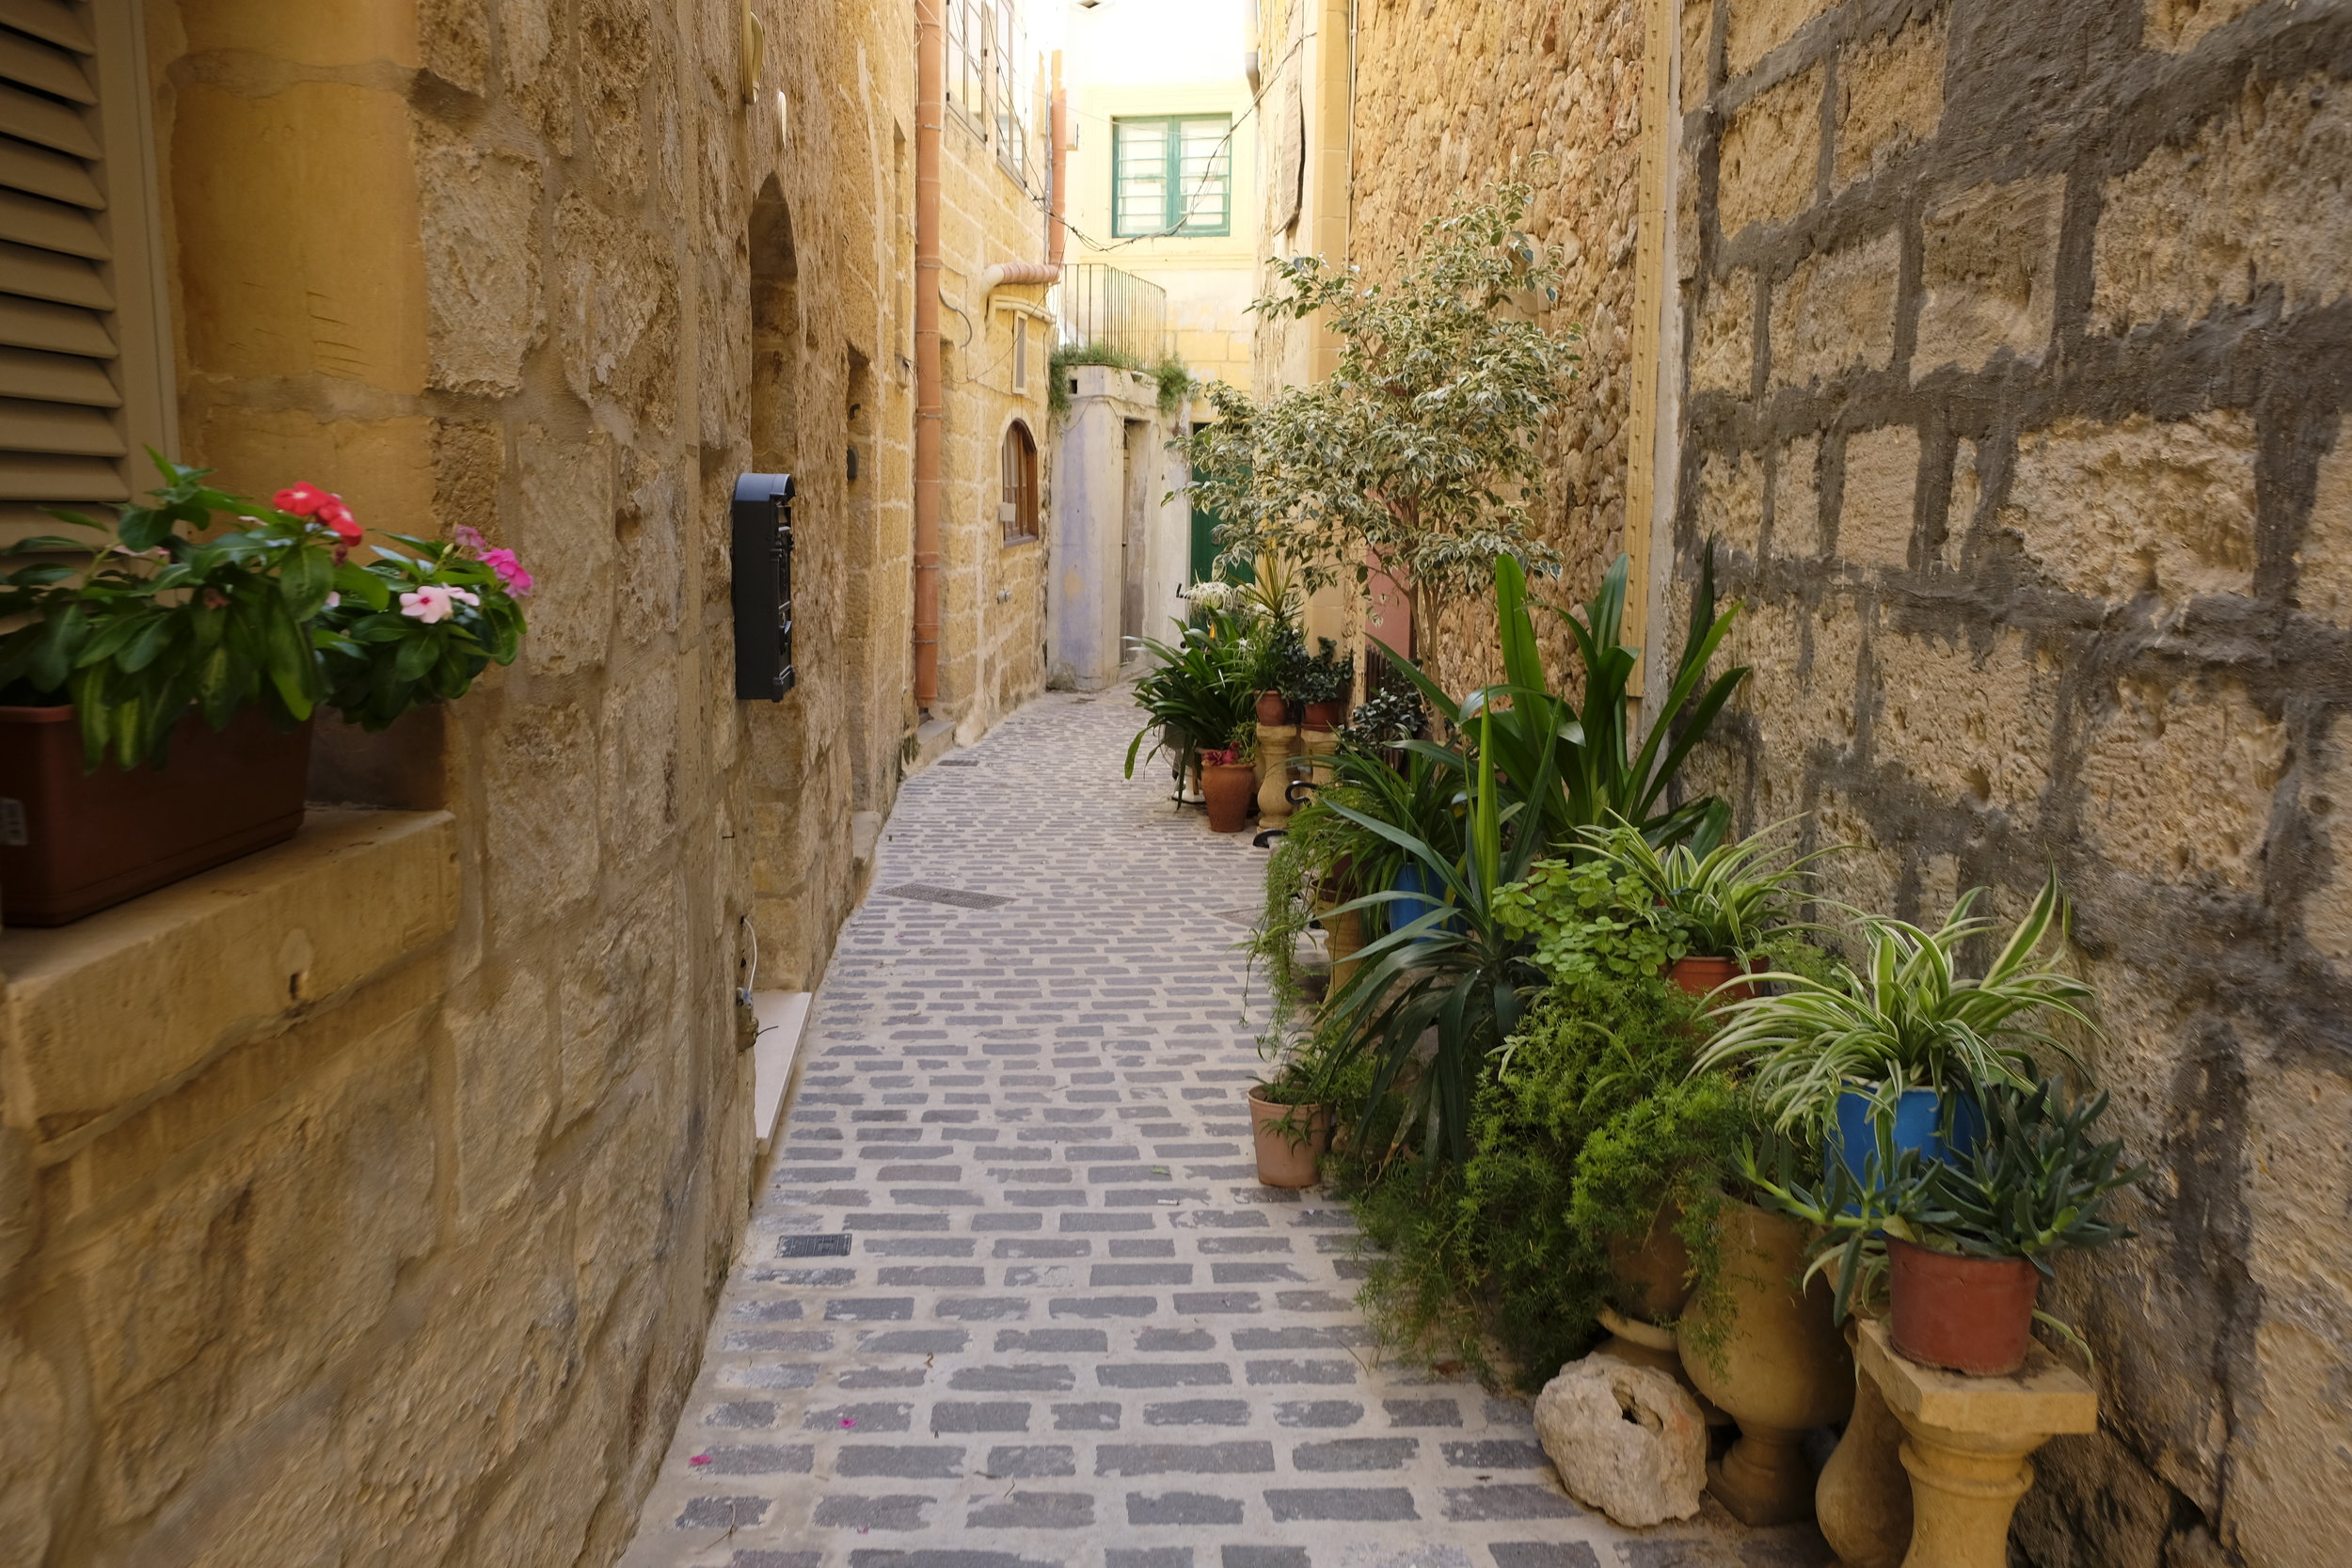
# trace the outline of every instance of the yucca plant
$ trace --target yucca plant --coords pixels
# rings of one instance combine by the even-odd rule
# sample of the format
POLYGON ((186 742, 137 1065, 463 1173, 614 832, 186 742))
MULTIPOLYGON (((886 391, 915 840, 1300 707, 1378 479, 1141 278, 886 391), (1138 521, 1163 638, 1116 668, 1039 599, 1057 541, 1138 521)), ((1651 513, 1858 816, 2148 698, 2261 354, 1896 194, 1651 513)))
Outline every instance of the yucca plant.
POLYGON ((1808 866, 1836 847, 1799 855, 1794 845, 1779 835, 1790 823, 1779 822, 1746 838, 1719 845, 1704 851, 1687 841, 1661 846, 1621 818, 1605 826, 1581 829, 1581 836, 1593 854, 1646 893, 1656 906, 1683 929, 1691 955, 1740 960, 1759 952, 1770 936, 1797 927, 1793 909, 1808 866))
MULTIPOLYGON (((1671 684, 1645 702, 1650 720, 1637 748, 1631 741, 1628 711, 1629 681, 1641 653, 1621 643, 1630 561, 1620 554, 1579 618, 1557 610, 1576 639, 1584 664, 1581 705, 1551 690, 1536 642, 1523 566, 1510 555, 1496 562, 1497 628, 1506 681, 1455 701, 1407 658, 1382 643, 1383 652, 1437 712, 1465 731, 1493 705, 1493 751, 1497 767, 1535 816, 1541 836, 1553 846, 1575 844, 1581 829, 1623 819, 1657 845, 1691 840, 1708 848, 1720 840, 1730 820, 1728 804, 1710 795, 1670 807, 1665 799, 1680 768, 1750 671, 1740 666, 1708 681, 1707 668, 1740 610, 1739 604, 1716 612, 1711 543, 1705 555, 1686 642, 1671 684), (1555 759, 1541 789, 1531 787, 1546 752, 1555 759)), ((1459 771, 1469 767, 1461 752, 1422 740, 1406 744, 1459 771)))
POLYGON ((1779 992, 1728 1003, 1718 1012, 1726 1022, 1700 1055, 1693 1069, 1742 1072, 1775 1130, 1819 1135, 1828 1130, 1840 1094, 1857 1087, 1890 1101, 1907 1087, 1969 1092, 2002 1084, 2031 1090, 2038 1079, 2037 1053, 2046 1051, 2075 1064, 2075 1055, 2051 1026, 2066 1022, 2095 1031, 2090 987, 2042 958, 2045 942, 2065 936, 2068 908, 2053 874, 1984 974, 1972 979, 1959 973, 1958 949, 1994 925, 1971 912, 1985 889, 1965 893, 1935 931, 1888 918, 1865 916, 1860 931, 1867 955, 1860 969, 1836 964, 1826 980, 1774 971, 1752 978, 1779 987, 1779 992))

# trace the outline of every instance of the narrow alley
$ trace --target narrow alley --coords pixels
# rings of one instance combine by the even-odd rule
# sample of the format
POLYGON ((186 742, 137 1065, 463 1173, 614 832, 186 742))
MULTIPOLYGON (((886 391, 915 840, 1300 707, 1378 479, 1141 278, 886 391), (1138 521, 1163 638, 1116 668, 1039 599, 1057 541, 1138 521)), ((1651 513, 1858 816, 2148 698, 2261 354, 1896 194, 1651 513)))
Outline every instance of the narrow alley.
POLYGON ((818 998, 783 1143, 711 1330, 702 1371, 625 1562, 631 1568, 1664 1568, 1683 1563, 1815 1560, 1812 1530, 1738 1532, 1710 1501, 1698 1522, 1634 1537, 1566 1498, 1534 1441, 1527 1403, 1381 1359, 1358 1305, 1354 1225, 1343 1205, 1255 1182, 1242 1094, 1261 1073, 1239 942, 1255 912, 1263 853, 1169 811, 1159 764, 1121 785, 1119 761, 1139 717, 1118 689, 1091 699, 1054 693, 903 788, 866 901, 849 923, 818 998))

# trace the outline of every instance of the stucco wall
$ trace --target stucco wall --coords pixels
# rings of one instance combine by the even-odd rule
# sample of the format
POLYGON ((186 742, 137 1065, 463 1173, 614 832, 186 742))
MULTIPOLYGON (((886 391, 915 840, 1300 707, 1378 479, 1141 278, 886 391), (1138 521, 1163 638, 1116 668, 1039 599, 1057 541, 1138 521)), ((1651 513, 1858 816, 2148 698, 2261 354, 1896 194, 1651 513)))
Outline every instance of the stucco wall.
POLYGON ((2093 1065, 2116 1097, 2115 1129, 2153 1169, 2128 1246, 2062 1263, 2058 1303, 2097 1347, 2104 1430, 2045 1449, 2015 1539, 2035 1564, 2316 1563, 2352 1536, 2344 1390, 2351 1386, 2352 1037, 2344 706, 2352 680, 2344 562, 2352 557, 2352 208, 2341 182, 2352 150, 2352 18, 2343 8, 2237 3, 1729 3, 1682 10, 1686 414, 1675 546, 1685 575, 1704 536, 1724 542, 1728 587, 1751 607, 1732 653, 1757 669, 1730 740, 1700 768, 1757 824, 1810 811, 1809 837, 1860 846, 1838 862, 1837 892, 1869 907, 1940 917, 1956 889, 1984 882, 2011 917, 2052 864, 2076 900, 2075 941, 2109 1022, 2093 1065))
POLYGON ((521 658, 450 711, 418 714, 377 741, 323 734, 319 793, 449 815, 322 816, 296 845, 24 946, 0 1020, 0 1561, 48 1565, 598 1564, 617 1556, 686 1389, 749 1196, 749 1072, 730 1007, 754 917, 764 988, 811 985, 857 888, 850 814, 888 806, 906 721, 909 249, 912 10, 759 0, 770 40, 753 104, 740 102, 741 8, 720 0, 438 0, 330 8, 301 0, 157 0, 148 8, 186 455, 250 491, 306 478, 342 491, 371 526, 441 536, 464 523, 519 551, 540 578, 521 658), (730 484, 752 466, 799 474, 798 689, 779 708, 734 702, 725 547, 730 484))

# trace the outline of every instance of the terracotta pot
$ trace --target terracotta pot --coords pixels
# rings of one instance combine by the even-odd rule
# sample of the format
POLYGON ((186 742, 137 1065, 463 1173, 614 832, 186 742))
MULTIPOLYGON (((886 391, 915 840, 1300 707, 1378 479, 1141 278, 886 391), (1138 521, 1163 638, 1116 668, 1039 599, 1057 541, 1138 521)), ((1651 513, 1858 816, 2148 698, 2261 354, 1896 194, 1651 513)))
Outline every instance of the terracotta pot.
POLYGON ((1634 1315, 1654 1323, 1673 1320, 1680 1313, 1692 1291, 1687 1279, 1691 1262, 1687 1246, 1674 1227, 1682 1216, 1677 1210, 1661 1214, 1639 1243, 1612 1238, 1608 1244, 1608 1255, 1622 1302, 1634 1315))
POLYGON ((1310 730, 1333 731, 1344 720, 1346 708, 1343 701, 1309 702, 1303 705, 1302 727, 1310 730))
POLYGON ((0 798, 17 803, 0 818, 0 920, 10 926, 59 926, 290 838, 303 820, 311 728, 307 722, 291 733, 277 730, 258 706, 240 711, 225 730, 215 733, 192 708, 172 732, 166 767, 124 769, 111 759, 86 775, 79 727, 71 705, 0 707, 0 798))
POLYGON ((1263 1185, 1292 1189, 1312 1186, 1317 1180, 1317 1159, 1329 1148, 1333 1120, 1332 1108, 1327 1105, 1283 1105, 1263 1100, 1258 1085, 1248 1092, 1258 1180, 1263 1185))
POLYGON ((1201 785, 1212 831, 1223 833, 1239 832, 1247 828, 1257 785, 1255 768, 1247 764, 1223 764, 1202 768, 1201 785))
POLYGON ((1720 1462, 1709 1465, 1709 1490, 1740 1521, 1751 1526, 1790 1523, 1812 1516, 1815 1479, 1801 1447, 1807 1430, 1846 1418, 1855 1396, 1851 1354, 1832 1322, 1833 1286, 1819 1275, 1801 1292, 1798 1283, 1804 1272, 1804 1234, 1796 1225, 1748 1204, 1727 1201, 1718 1224, 1722 1268, 1719 1288, 1692 1301, 1682 1323, 1683 1363, 1696 1387, 1738 1421, 1742 1435, 1720 1462))
MULTIPOLYGON (((1910 1480, 1899 1456, 1903 1431, 1867 1370, 1857 1373, 1853 1408, 1838 1444, 1822 1469, 1816 1491, 1817 1525, 1843 1568, 1899 1568, 1913 1538, 1913 1503, 1910 1480)), ((1849 1322, 1845 1336, 1850 1348, 1856 1342, 1856 1323, 1849 1322)))
MULTIPOLYGON (((1754 965, 1744 966, 1732 959, 1713 957, 1687 957, 1674 962, 1668 974, 1672 982, 1691 996, 1704 997, 1744 973, 1753 972, 1754 965)), ((1718 1002, 1743 1000, 1756 994, 1753 985, 1744 985, 1724 994, 1718 1002)))
POLYGON ((1267 691, 1260 694, 1256 705, 1256 721, 1262 725, 1278 726, 1289 723, 1289 704, 1279 691, 1267 691))
POLYGON ((1980 1376, 2006 1376, 2022 1369, 2031 1344, 2031 1328, 2042 1275, 2029 1259, 1973 1258, 1941 1252, 1888 1238, 1891 1341, 1899 1354, 1917 1363, 1980 1376))

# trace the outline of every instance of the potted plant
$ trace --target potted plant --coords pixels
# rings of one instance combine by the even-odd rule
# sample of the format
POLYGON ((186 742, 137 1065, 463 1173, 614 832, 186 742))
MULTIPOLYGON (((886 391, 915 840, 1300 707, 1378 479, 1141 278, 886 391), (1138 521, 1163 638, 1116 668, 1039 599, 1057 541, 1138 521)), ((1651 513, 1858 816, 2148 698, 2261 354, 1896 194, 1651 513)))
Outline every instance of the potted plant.
POLYGON ((1931 1159, 1971 1148, 1981 1127, 1978 1088, 2004 1084, 2030 1090, 2037 1081, 2036 1052, 2046 1050, 2074 1063, 2074 1054, 2050 1025, 2061 1021, 2094 1029, 2088 985, 2038 958, 2047 939, 2065 928, 2065 905, 2054 875, 1981 976, 1963 974, 1956 950, 1993 924, 1970 913, 1983 888, 1963 895, 1943 926, 1932 931, 1888 918, 1865 916, 1860 930, 1867 959, 1859 969, 1837 963, 1825 977, 1768 971, 1753 980, 1778 984, 1780 993, 1732 1002, 1721 1010, 1727 1021, 1699 1057, 1700 1068, 1744 1070, 1776 1131, 1819 1136, 1837 1162, 1861 1176, 1872 1144, 1871 1120, 1882 1105, 1891 1113, 1895 1148, 1917 1149, 1931 1159))
POLYGON ((1124 776, 1132 778, 1146 740, 1152 741, 1152 752, 1168 753, 1181 808, 1184 780, 1198 768, 1202 748, 1222 748, 1231 735, 1254 716, 1256 689, 1252 674, 1253 649, 1247 636, 1235 629, 1232 617, 1221 611, 1212 614, 1207 625, 1185 626, 1174 644, 1142 638, 1142 647, 1156 662, 1136 681, 1136 700, 1148 718, 1131 742, 1125 760, 1124 776))
POLYGON ((532 581, 510 550, 491 549, 469 529, 446 543, 393 534, 365 561, 352 559, 365 533, 342 498, 303 483, 279 491, 268 505, 209 487, 201 471, 156 459, 165 480, 151 504, 123 505, 111 531, 74 512, 53 515, 103 539, 40 535, 4 552, 31 562, 0 576, 0 620, 22 619, 0 644, 0 794, 23 803, 26 842, 0 848, 0 878, 9 924, 59 925, 286 838, 300 827, 311 715, 324 705, 370 729, 382 729, 413 705, 460 697, 488 664, 513 660, 525 626, 518 600, 532 581))
POLYGON ((1581 835, 1593 855, 1609 864, 1656 910, 1658 919, 1678 929, 1680 951, 1667 971, 1674 983, 1692 995, 1737 1000, 1756 995, 1754 982, 1742 977, 1772 967, 1765 959, 1771 939, 1800 929, 1790 911, 1810 863, 1834 850, 1800 855, 1779 836, 1788 822, 1777 823, 1749 837, 1705 848, 1688 840, 1661 847, 1622 819, 1582 830, 1581 835))
POLYGON ((2134 1233, 2104 1214, 2110 1198, 2137 1181, 2145 1170, 2123 1165, 2121 1141, 2096 1141, 2093 1128, 2107 1108, 2107 1095, 2072 1098, 2055 1078, 2027 1089, 2007 1083, 1989 1085, 1982 1100, 1987 1122, 1974 1148, 1935 1160, 1899 1144, 1892 1108, 1882 1101, 1871 1117, 1880 1182, 1864 1181, 1843 1164, 1833 1164, 1820 1189, 1799 1183, 1785 1154, 1775 1177, 1764 1174, 1748 1155, 1750 1178, 1771 1207, 1817 1229, 1812 1274, 1836 1274, 1835 1309, 1840 1317, 1884 1284, 1894 1348, 1912 1360, 1973 1375, 2008 1375, 2024 1366, 2035 1321, 2044 1322, 2081 1347, 2075 1331, 2037 1308, 2040 1287, 2058 1254, 2127 1239, 2134 1233))
POLYGON ((1292 1189, 1312 1186, 1318 1179, 1318 1161, 1330 1146, 1340 1091, 1333 1081, 1330 1041, 1327 1034, 1310 1038, 1304 1050, 1285 1052, 1279 1068, 1265 1081, 1251 1085, 1248 1090, 1257 1177, 1263 1185, 1292 1189))
POLYGON ((1321 637, 1317 652, 1309 656, 1302 643, 1293 643, 1285 660, 1282 677, 1282 694, 1301 707, 1303 728, 1328 732, 1337 729, 1345 712, 1345 701, 1355 679, 1353 656, 1342 655, 1333 640, 1321 637))
POLYGON ((1225 747, 1201 752, 1201 788, 1212 831, 1224 834, 1245 831, 1257 790, 1254 729, 1249 722, 1237 725, 1225 747))
POLYGON ((1352 710, 1339 733, 1343 743, 1359 751, 1380 755, 1395 767, 1403 767, 1406 742, 1422 737, 1427 721, 1427 709, 1418 694, 1407 686, 1394 686, 1374 693, 1352 710))

